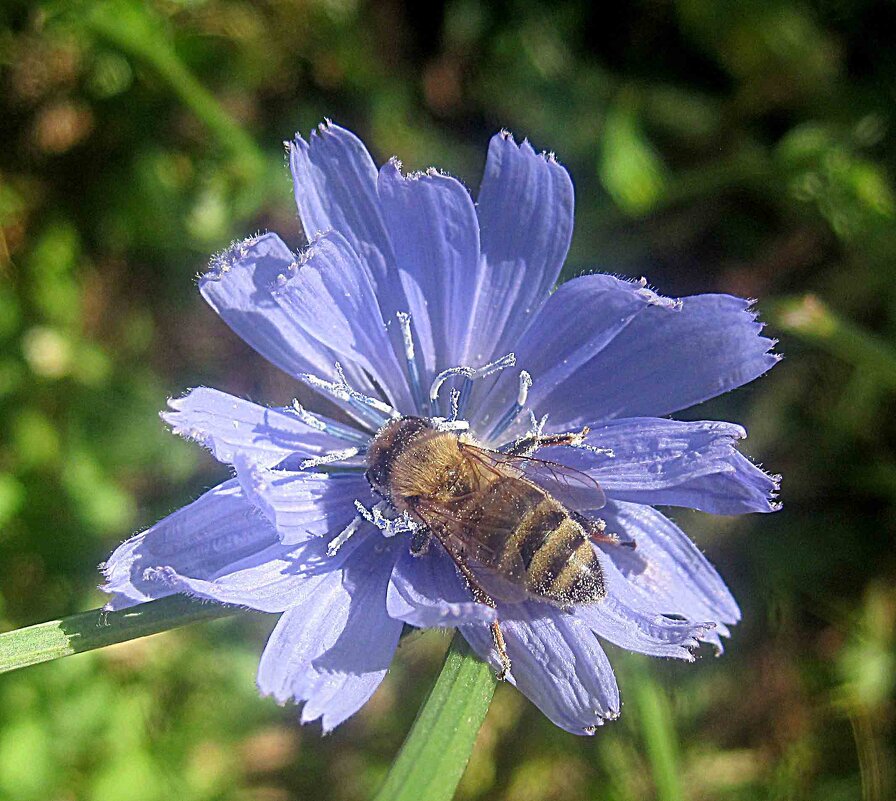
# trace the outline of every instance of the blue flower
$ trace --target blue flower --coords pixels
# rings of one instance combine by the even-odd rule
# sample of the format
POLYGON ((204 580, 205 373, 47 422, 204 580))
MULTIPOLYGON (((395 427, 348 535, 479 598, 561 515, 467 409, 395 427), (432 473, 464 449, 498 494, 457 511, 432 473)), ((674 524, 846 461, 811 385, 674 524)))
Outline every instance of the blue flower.
POLYGON ((640 283, 596 273, 572 279, 555 290, 573 229, 573 185, 564 167, 503 131, 492 139, 477 204, 459 181, 435 170, 405 176, 395 159, 378 169, 356 136, 327 122, 306 141, 297 137, 288 147, 299 214, 309 246, 296 256, 274 233, 249 238, 216 257, 200 283, 201 294, 233 330, 267 359, 341 408, 338 420, 300 407, 267 408, 213 389, 199 388, 173 401, 164 417, 177 433, 202 443, 236 475, 119 547, 104 567, 113 609, 177 593, 282 614, 262 655, 257 685, 280 702, 304 701, 301 717, 330 730, 358 710, 375 691, 390 665, 404 625, 459 627, 476 652, 500 669, 491 623, 498 618, 510 658, 510 680, 561 728, 584 735, 620 713, 615 677, 598 638, 635 652, 691 660, 699 642, 720 646, 741 613, 723 581, 685 534, 654 506, 681 506, 723 515, 773 511, 777 482, 735 449, 745 430, 725 422, 680 422, 663 417, 753 381, 777 362, 747 301, 720 294, 667 299, 640 283), (414 556, 410 546, 416 524, 374 493, 365 475, 367 446, 383 425, 398 415, 418 416, 494 451, 532 435, 591 430, 572 444, 538 454, 589 474, 605 493, 589 517, 607 533, 594 544, 607 592, 600 601, 566 608, 532 599, 479 604, 441 545, 414 556))

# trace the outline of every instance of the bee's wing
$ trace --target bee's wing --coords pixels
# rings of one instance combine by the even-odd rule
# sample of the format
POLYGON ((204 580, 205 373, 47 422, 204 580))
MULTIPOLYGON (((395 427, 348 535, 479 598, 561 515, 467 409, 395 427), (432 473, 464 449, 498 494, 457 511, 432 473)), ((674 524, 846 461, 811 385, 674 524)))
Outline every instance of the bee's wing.
POLYGON ((443 546, 467 580, 495 600, 518 604, 531 596, 526 587, 526 571, 521 555, 515 549, 507 550, 500 547, 511 535, 515 526, 515 520, 500 519, 479 513, 474 524, 467 517, 462 499, 451 505, 438 504, 426 499, 421 499, 415 504, 414 511, 432 534, 443 546), (471 532, 471 525, 475 525, 477 532, 471 532))
POLYGON ((542 488, 570 511, 589 511, 602 508, 606 502, 605 493, 597 481, 582 471, 558 463, 525 456, 512 455, 485 449, 462 443, 462 449, 466 456, 505 474, 515 474, 542 488))

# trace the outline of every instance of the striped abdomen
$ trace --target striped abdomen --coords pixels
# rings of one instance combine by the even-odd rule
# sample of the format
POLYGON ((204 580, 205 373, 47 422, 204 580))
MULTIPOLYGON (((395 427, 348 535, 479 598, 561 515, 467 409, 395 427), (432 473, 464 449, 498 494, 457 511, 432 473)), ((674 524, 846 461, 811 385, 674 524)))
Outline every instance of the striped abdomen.
POLYGON ((526 591, 561 606, 594 602, 606 595, 601 567, 594 550, 581 525, 572 518, 566 508, 547 493, 529 482, 513 477, 503 477, 493 483, 478 499, 481 517, 474 536, 494 557, 498 569, 505 575, 525 584, 526 591), (494 522, 508 521, 503 529, 494 522))

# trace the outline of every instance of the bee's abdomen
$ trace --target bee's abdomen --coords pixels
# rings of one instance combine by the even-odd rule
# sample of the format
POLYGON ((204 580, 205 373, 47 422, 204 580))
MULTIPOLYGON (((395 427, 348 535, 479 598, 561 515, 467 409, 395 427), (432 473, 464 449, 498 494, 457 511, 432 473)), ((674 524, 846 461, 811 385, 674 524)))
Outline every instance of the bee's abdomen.
POLYGON ((561 606, 594 602, 605 596, 602 572, 596 554, 580 524, 571 518, 563 506, 547 494, 533 488, 521 505, 518 523, 504 548, 517 550, 525 568, 527 590, 561 606))

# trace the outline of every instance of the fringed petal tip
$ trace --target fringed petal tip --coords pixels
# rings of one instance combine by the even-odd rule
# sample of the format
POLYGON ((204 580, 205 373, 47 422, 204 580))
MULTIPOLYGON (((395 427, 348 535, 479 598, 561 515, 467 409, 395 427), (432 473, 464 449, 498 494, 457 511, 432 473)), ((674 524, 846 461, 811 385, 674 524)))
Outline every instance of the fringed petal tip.
POLYGON ((604 273, 586 273, 577 277, 599 276, 605 280, 609 278, 618 284, 620 290, 629 292, 641 300, 647 305, 679 313, 684 307, 684 299, 679 297, 673 297, 662 295, 654 285, 644 276, 633 278, 616 272, 604 273))
POLYGON ((213 282, 220 281, 244 260, 250 258, 253 250, 262 249, 268 239, 274 246, 281 241, 276 234, 259 231, 253 235, 239 240, 233 240, 228 247, 212 256, 209 261, 206 271, 200 274, 198 280, 200 286, 206 282, 213 282))
POLYGON ((496 142, 505 142, 515 146, 525 155, 529 157, 539 158, 551 165, 555 165, 563 167, 556 157, 555 152, 543 150, 538 152, 526 137, 519 143, 516 142, 513 133, 506 129, 502 128, 492 139, 496 142))

